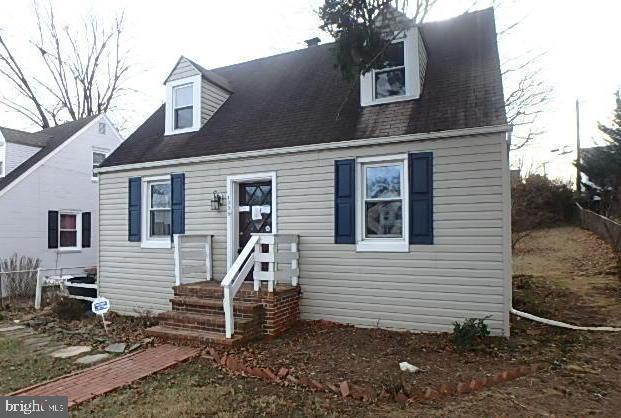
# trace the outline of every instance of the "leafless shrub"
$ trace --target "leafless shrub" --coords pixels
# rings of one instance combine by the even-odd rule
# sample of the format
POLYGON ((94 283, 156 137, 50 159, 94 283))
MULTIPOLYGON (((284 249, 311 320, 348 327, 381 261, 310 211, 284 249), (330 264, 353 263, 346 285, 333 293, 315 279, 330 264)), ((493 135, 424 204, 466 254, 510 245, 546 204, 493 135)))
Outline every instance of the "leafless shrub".
POLYGON ((36 286, 37 270, 40 265, 40 259, 24 256, 20 256, 16 253, 9 258, 0 260, 0 289, 2 298, 15 299, 31 298, 35 296, 36 286))

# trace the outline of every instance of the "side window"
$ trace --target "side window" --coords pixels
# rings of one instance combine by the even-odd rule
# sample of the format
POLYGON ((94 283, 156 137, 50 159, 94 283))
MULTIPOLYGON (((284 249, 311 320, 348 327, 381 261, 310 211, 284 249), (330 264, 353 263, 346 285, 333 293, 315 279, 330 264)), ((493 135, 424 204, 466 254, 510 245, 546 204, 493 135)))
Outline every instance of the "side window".
POLYGON ((101 150, 93 150, 92 155, 92 167, 93 171, 92 176, 93 180, 97 180, 97 176, 94 170, 99 167, 99 166, 106 158, 108 154, 107 151, 101 150))
POLYGON ((399 41, 391 44, 384 53, 380 63, 377 68, 373 70, 374 90, 374 99, 380 99, 395 96, 404 96, 406 92, 405 76, 406 72, 405 66, 404 41, 399 41))

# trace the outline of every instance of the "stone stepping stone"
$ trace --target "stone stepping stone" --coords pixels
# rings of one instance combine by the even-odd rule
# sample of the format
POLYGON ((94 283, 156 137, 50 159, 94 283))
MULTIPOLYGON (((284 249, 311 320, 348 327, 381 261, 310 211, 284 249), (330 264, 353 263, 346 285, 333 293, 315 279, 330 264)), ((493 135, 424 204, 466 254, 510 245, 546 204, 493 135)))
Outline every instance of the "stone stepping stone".
POLYGON ((24 329, 27 327, 20 325, 13 325, 15 326, 2 327, 0 328, 0 332, 5 333, 3 332, 8 332, 24 329))
POLYGON ((111 354, 105 353, 100 353, 98 354, 88 355, 77 359, 75 362, 77 364, 81 364, 88 365, 96 363, 111 357, 111 354))
POLYGON ((61 344, 57 344, 52 346, 37 348, 39 349, 34 350, 35 353, 39 353, 47 355, 50 355, 55 352, 62 349, 66 348, 67 347, 61 344))
POLYGON ((104 350, 109 353, 122 353, 125 351, 126 345, 125 343, 115 343, 107 346, 104 350))
POLYGON ((53 358, 67 358, 79 355, 91 351, 92 347, 88 346, 69 346, 56 351, 50 354, 53 358))

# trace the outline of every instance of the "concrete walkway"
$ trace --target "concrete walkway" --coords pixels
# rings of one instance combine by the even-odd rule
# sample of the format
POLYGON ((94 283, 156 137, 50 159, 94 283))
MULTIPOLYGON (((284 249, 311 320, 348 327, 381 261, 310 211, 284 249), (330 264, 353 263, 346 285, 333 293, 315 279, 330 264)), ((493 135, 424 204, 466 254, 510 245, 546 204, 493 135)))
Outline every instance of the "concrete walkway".
POLYGON ((34 396, 68 396, 70 407, 103 394, 107 393, 150 375, 168 368, 199 354, 201 349, 188 347, 180 347, 172 345, 160 345, 154 348, 150 348, 110 360, 100 364, 65 376, 16 391, 9 395, 34 396))

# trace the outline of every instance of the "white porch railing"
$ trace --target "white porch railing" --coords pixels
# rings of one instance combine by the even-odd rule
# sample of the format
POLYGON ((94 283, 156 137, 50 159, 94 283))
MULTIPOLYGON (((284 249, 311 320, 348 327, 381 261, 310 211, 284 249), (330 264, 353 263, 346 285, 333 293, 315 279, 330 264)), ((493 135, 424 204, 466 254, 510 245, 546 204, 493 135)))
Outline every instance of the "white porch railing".
POLYGON ((299 273, 298 262, 299 258, 298 247, 298 235, 258 233, 252 236, 227 273, 221 284, 224 290, 223 305, 225 316, 225 330, 226 338, 232 338, 234 330, 233 300, 253 266, 254 291, 258 291, 262 280, 268 282, 268 292, 273 292, 276 282, 290 282, 292 286, 297 286, 299 273), (262 263, 267 263, 268 271, 262 271, 262 263), (264 244, 269 249, 263 252, 264 244))
POLYGON ((174 239, 175 269, 175 275, 176 285, 180 285, 184 281, 188 282, 212 280, 212 235, 202 234, 175 234, 174 239))

